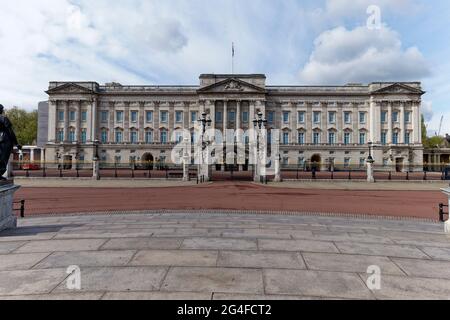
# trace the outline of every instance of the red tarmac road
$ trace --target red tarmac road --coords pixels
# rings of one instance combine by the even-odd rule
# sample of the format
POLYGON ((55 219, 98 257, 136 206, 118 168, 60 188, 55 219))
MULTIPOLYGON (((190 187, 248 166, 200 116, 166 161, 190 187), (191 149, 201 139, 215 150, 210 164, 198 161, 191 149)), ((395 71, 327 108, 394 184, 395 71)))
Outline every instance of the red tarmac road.
POLYGON ((26 215, 57 213, 71 213, 125 210, 144 210, 171 209, 180 210, 203 209, 255 210, 355 214, 363 214, 389 216, 426 218, 436 220, 438 216, 438 204, 446 201, 445 196, 438 191, 363 191, 304 189, 266 187, 249 183, 235 182, 219 182, 219 183, 190 187, 146 188, 121 189, 107 188, 21 188, 16 194, 16 199, 26 199, 26 215))

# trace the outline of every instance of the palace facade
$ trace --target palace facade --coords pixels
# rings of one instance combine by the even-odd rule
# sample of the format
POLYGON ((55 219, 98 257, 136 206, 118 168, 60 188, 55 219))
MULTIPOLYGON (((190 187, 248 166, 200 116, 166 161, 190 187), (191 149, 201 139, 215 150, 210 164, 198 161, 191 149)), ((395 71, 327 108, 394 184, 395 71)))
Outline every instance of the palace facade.
POLYGON ((372 155, 378 168, 423 171, 423 148, 421 138, 421 97, 424 93, 419 82, 352 84, 340 86, 266 86, 266 77, 261 74, 242 74, 225 75, 205 74, 200 76, 200 85, 186 86, 131 86, 112 83, 101 85, 95 82, 50 82, 48 92, 48 141, 45 146, 45 161, 49 164, 62 161, 91 163, 96 150, 94 141, 99 141, 98 155, 102 163, 114 163, 127 165, 131 162, 170 162, 170 152, 180 138, 176 133, 180 128, 195 132, 199 125, 198 120, 204 111, 212 121, 212 126, 219 130, 240 128, 246 130, 253 126, 253 121, 260 111, 267 121, 267 130, 280 129, 281 165, 286 166, 301 166, 306 168, 312 163, 319 163, 322 170, 333 168, 364 168, 369 152, 369 142, 373 143, 372 155))

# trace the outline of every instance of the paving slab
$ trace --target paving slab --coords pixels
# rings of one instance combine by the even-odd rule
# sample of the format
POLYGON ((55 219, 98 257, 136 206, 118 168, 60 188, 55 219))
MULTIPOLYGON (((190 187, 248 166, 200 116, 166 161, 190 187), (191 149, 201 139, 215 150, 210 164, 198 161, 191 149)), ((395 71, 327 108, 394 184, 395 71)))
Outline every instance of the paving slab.
POLYGON ((6 254, 10 253, 18 248, 22 246, 27 242, 23 241, 14 241, 12 242, 0 242, 0 254, 6 254))
POLYGON ((433 259, 442 260, 450 260, 450 248, 429 247, 428 247, 421 247, 422 250, 433 259))
POLYGON ((294 251, 317 252, 322 252, 337 253, 338 251, 335 245, 331 242, 318 241, 310 240, 286 240, 258 239, 258 246, 260 250, 277 251, 294 251))
POLYGON ((177 291, 200 292, 213 292, 263 294, 264 290, 263 285, 262 271, 255 269, 225 268, 201 268, 179 267, 173 267, 168 273, 161 288, 162 291, 177 291))
POLYGON ((47 240, 30 242, 21 247, 14 252, 19 253, 45 252, 63 251, 78 251, 97 250, 102 245, 106 242, 106 240, 100 239, 73 239, 71 240, 47 240))
POLYGON ((413 246, 403 245, 377 244, 369 243, 361 243, 355 242, 349 243, 335 242, 336 245, 341 253, 352 254, 374 255, 381 256, 403 257, 410 258, 428 259, 427 255, 417 248, 413 246))
POLYGON ((25 270, 29 269, 48 256, 48 253, 32 253, 28 254, 14 254, 4 255, 0 256, 0 271, 13 270, 25 270))
POLYGON ((415 277, 433 278, 450 279, 450 261, 440 261, 432 260, 434 261, 415 259, 392 258, 392 261, 396 263, 407 275, 415 277))
POLYGON ((0 271, 0 295, 16 295, 39 294, 48 294, 67 277, 66 269, 50 269, 46 270, 31 270, 9 271, 0 271))
MULTIPOLYGON (((372 291, 376 298, 385 300, 389 299, 402 300, 448 300, 450 296, 450 280, 425 278, 393 276, 386 275, 381 277, 381 289, 372 291)), ((362 279, 367 279, 367 274, 361 274, 362 279)))
POLYGON ((252 301, 266 301, 287 300, 315 300, 319 298, 315 297, 298 296, 288 295, 260 295, 240 294, 218 293, 213 293, 213 300, 220 300, 224 301, 226 300, 231 301, 235 300, 252 301))
POLYGON ((380 266, 382 274, 405 275, 388 257, 360 255, 338 254, 316 253, 301 253, 309 270, 328 271, 353 272, 359 273, 367 272, 368 267, 373 265, 380 266))
POLYGON ((275 252, 247 251, 220 251, 217 263, 217 267, 232 267, 255 268, 270 268, 293 269, 306 269, 305 265, 302 258, 299 253, 275 252))
POLYGON ((291 270, 269 269, 264 271, 265 289, 266 294, 274 294, 297 295, 322 297, 337 298, 344 298, 369 299, 373 298, 370 292, 361 279, 357 274, 348 273, 315 271, 303 270, 291 270))
POLYGON ((180 247, 183 241, 183 238, 129 238, 115 239, 111 239, 104 244, 100 249, 134 249, 138 250, 145 249, 166 249, 168 250, 181 248, 180 247))
POLYGON ((65 252, 54 252, 48 256, 34 267, 34 269, 42 269, 64 267, 68 267, 72 265, 76 265, 80 267, 110 266, 126 266, 136 252, 135 250, 104 250, 102 251, 87 251, 65 252))
POLYGON ((190 266, 194 267, 209 266, 216 266, 217 263, 218 251, 192 250, 142 250, 136 254, 130 263, 130 265, 139 266, 190 266))
POLYGON ((188 238, 183 241, 181 248, 184 249, 199 249, 222 250, 257 250, 257 245, 256 240, 244 239, 222 238, 188 238))
POLYGON ((107 292, 102 298, 102 300, 160 300, 164 301, 171 300, 186 300, 190 301, 195 300, 211 300, 212 293, 186 292, 107 292))
MULTIPOLYGON (((95 291, 158 291, 162 281, 167 272, 167 268, 161 267, 101 267, 97 268, 81 268, 81 290, 86 292, 95 291)), ((65 283, 63 283, 55 289, 55 292, 70 292, 65 283)))
POLYGON ((58 301, 71 300, 100 300, 104 293, 105 292, 94 293, 96 292, 91 292, 87 293, 64 293, 48 294, 26 295, 4 296, 0 296, 0 300, 34 300, 32 301, 41 300, 54 300, 58 301))

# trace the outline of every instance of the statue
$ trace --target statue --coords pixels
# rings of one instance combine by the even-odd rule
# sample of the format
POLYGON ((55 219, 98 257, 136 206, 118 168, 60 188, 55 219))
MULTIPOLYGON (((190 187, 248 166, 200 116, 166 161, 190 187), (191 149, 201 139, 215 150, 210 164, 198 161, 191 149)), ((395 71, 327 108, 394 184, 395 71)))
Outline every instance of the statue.
POLYGON ((12 125, 8 118, 4 114, 4 107, 0 103, 0 180, 7 180, 3 176, 6 171, 10 156, 14 146, 16 146, 19 150, 23 149, 21 145, 19 145, 15 134, 12 128, 12 125))

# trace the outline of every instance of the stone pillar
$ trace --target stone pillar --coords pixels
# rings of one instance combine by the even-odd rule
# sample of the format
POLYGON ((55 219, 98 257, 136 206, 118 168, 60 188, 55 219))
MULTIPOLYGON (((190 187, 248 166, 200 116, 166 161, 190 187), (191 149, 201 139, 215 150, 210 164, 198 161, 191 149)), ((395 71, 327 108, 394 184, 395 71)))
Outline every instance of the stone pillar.
POLYGON ((372 160, 368 160, 367 163, 367 182, 372 183, 376 182, 375 181, 373 174, 373 165, 374 161, 372 160))
POLYGON ((109 142, 115 142, 115 111, 115 103, 113 100, 109 105, 109 142))
POLYGON ((124 124, 123 122, 124 127, 124 131, 123 142, 128 143, 130 140, 130 124, 129 120, 130 116, 130 104, 129 102, 125 102, 124 105, 124 124))
POLYGON ((400 110, 400 128, 401 130, 399 138, 399 142, 400 144, 404 144, 405 142, 405 132, 406 134, 405 125, 405 110, 404 105, 405 104, 401 103, 400 110))
POLYGON ((312 123, 313 119, 312 112, 312 104, 310 103, 306 103, 306 106, 307 110, 305 116, 306 125, 305 142, 307 144, 311 144, 312 142, 312 123))
POLYGON ((240 129, 241 127, 241 101, 239 100, 235 103, 237 103, 236 116, 236 130, 240 129))
POLYGON ((91 141, 94 141, 98 139, 97 133, 98 131, 98 117, 97 113, 98 109, 98 99, 96 98, 93 99, 92 108, 92 124, 91 135, 92 133, 91 141))
POLYGON ((228 121, 228 117, 227 119, 228 113, 228 101, 226 100, 224 100, 223 117, 223 130, 224 142, 226 139, 226 132, 228 121))
POLYGON ((53 100, 49 100, 48 119, 48 140, 51 144, 56 142, 56 125, 58 120, 57 119, 57 101, 53 100))
POLYGON ((75 131, 76 139, 77 143, 81 143, 81 116, 82 114, 81 101, 77 101, 76 110, 76 115, 77 123, 75 131))
POLYGON ((337 105, 336 122, 337 137, 337 142, 338 144, 342 144, 344 143, 343 134, 343 113, 342 106, 339 102, 337 105))
POLYGON ((280 159, 281 155, 279 153, 275 155, 275 159, 274 163, 275 169, 275 175, 274 182, 280 182, 282 181, 281 176, 281 168, 280 159))
POLYGON ((410 139, 411 139, 413 144, 419 144, 420 128, 420 116, 418 112, 418 107, 415 106, 413 102, 412 107, 412 117, 411 121, 412 125, 412 135, 410 139))
POLYGON ((160 104, 161 103, 157 102, 155 103, 154 104, 154 133, 154 138, 153 136, 154 142, 159 143, 160 141, 160 104))
POLYGON ((388 145, 392 144, 393 140, 392 141, 393 135, 393 119, 392 104, 390 101, 388 104, 388 120, 387 118, 388 123, 387 142, 388 145))
POLYGON ((93 179, 98 180, 100 180, 100 172, 99 159, 94 157, 93 162, 93 176, 92 174, 93 179))
POLYGON ((11 183, 5 182, 0 183, 0 231, 8 229, 17 228, 17 219, 13 212, 13 204, 14 194, 20 187, 11 183))
POLYGON ((189 147, 189 140, 186 136, 184 139, 183 158, 183 181, 188 181, 190 180, 189 173, 189 156, 187 148, 189 147))
POLYGON ((70 102, 66 101, 64 103, 64 142, 67 143, 69 139, 69 103, 70 102))
POLYGON ((144 101, 140 101, 139 104, 139 119, 138 126, 139 130, 138 139, 139 142, 144 143, 145 141, 145 131, 144 133, 145 127, 145 103, 144 101))

